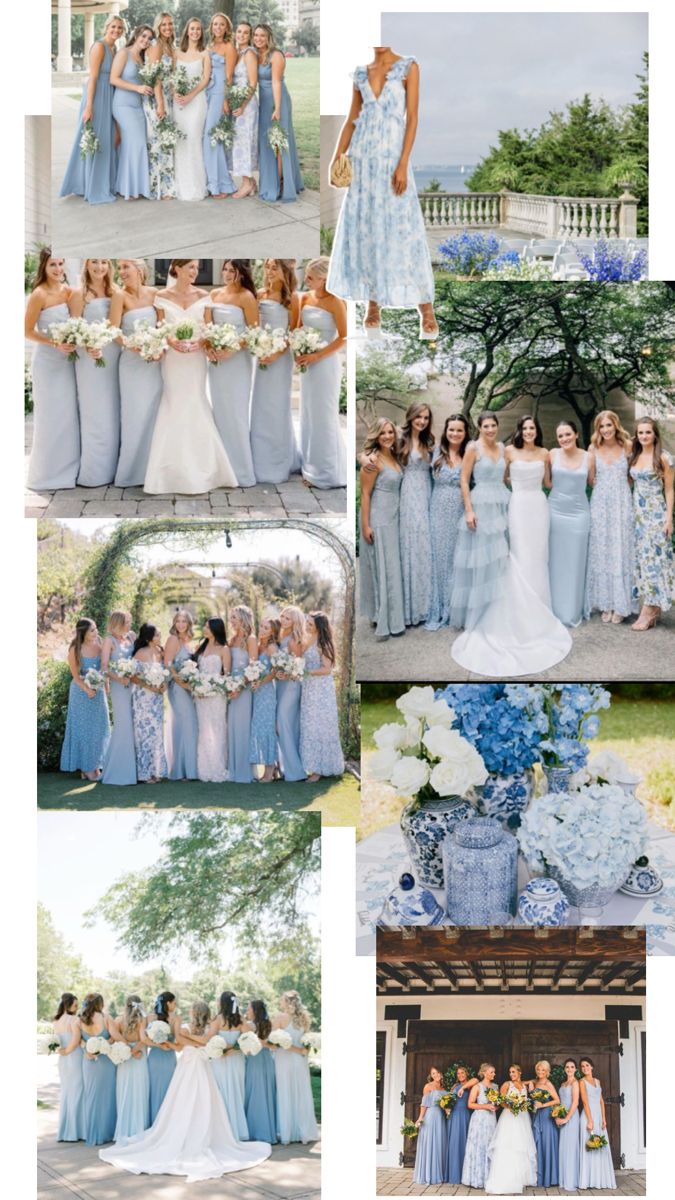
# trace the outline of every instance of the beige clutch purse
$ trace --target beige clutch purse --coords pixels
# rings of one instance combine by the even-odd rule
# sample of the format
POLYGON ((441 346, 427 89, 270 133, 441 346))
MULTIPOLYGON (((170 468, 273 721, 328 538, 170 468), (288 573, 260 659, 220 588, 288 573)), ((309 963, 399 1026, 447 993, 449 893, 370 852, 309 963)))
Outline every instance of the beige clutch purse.
POLYGON ((338 188, 349 187, 352 181, 353 175, 351 162, 347 154, 342 154, 333 162, 331 170, 330 179, 331 185, 338 188))

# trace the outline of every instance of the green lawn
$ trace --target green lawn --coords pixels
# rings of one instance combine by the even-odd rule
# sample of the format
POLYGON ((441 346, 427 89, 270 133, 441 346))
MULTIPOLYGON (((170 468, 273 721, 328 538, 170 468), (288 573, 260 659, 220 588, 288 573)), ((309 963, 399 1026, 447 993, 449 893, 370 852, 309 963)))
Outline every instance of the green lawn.
POLYGON ((321 812, 323 825, 355 825, 359 804, 359 788, 356 779, 348 773, 340 779, 324 779, 314 783, 274 783, 266 785, 208 784, 189 781, 164 781, 157 785, 141 784, 131 787, 117 787, 80 780, 71 775, 44 772, 38 775, 38 806, 43 809, 58 809, 88 811, 103 809, 170 809, 227 808, 247 810, 265 808, 280 812, 304 810, 321 812))
POLYGON ((315 1067, 310 1069, 310 1078, 314 1105, 315 1115, 318 1124, 321 1122, 321 1070, 315 1067))
POLYGON ((293 111, 293 122, 300 161, 306 188, 319 189, 320 172, 319 56, 308 58, 292 58, 287 60, 285 75, 286 83, 292 99, 293 111))

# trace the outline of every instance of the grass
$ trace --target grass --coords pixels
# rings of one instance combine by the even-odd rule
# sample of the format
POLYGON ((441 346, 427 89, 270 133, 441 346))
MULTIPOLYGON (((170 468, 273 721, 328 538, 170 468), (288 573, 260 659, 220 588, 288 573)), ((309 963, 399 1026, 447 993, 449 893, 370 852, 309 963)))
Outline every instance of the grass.
POLYGON ((293 111, 293 121, 299 157, 306 187, 318 191, 320 179, 319 59, 315 57, 287 59, 285 75, 286 83, 292 99, 293 111))
MULTIPOLYGON (((612 750, 626 760, 643 778, 636 792, 644 804, 652 820, 675 831, 675 703, 669 700, 631 699, 616 697, 609 710, 600 713, 600 733, 591 743, 591 754, 604 750, 612 750)), ((370 782, 364 769, 360 820, 357 829, 357 838, 362 838, 398 821, 403 801, 393 796, 385 785, 370 782)), ((400 716, 393 700, 370 702, 367 698, 368 689, 366 684, 362 689, 361 729, 363 754, 376 750, 372 734, 381 724, 398 720, 400 716)))
POLYGON ((355 826, 359 803, 358 781, 348 773, 341 778, 327 778, 314 783, 274 783, 266 785, 211 784, 188 781, 164 781, 158 785, 140 784, 126 788, 87 782, 66 774, 46 772, 38 775, 38 807, 47 810, 66 810, 93 811, 101 809, 132 810, 226 808, 248 810, 265 808, 280 812, 313 811, 322 813, 322 825, 355 826))
POLYGON ((319 1068, 315 1067, 310 1067, 310 1080, 311 1084, 315 1115, 318 1124, 321 1122, 321 1072, 319 1068))

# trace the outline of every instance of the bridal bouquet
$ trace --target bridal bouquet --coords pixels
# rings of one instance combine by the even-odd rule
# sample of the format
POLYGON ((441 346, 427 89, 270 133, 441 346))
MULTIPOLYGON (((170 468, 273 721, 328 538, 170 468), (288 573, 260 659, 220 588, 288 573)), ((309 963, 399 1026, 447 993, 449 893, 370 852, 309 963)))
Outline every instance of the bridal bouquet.
POLYGON ((216 696, 221 696, 225 694, 224 676, 220 675, 211 675, 199 672, 198 676, 194 676, 191 683, 194 699, 212 698, 216 696))
POLYGON ((253 660, 244 668, 243 677, 247 684, 254 685, 258 683, 266 674, 266 669, 263 663, 258 660, 253 660))
POLYGON ((37 1053, 40 1055, 49 1055, 57 1052, 60 1047, 60 1041, 57 1035, 52 1032, 47 1034, 39 1034, 37 1040, 37 1053))
POLYGON ((568 1114, 568 1110, 566 1106, 562 1104, 556 1104, 550 1109, 552 1119, 564 1119, 568 1114))
POLYGON ((275 671, 293 681, 299 681, 304 678, 305 668, 304 658, 293 655, 287 650, 280 649, 271 657, 271 666, 275 671))
POLYGON ((185 140, 186 134, 180 129, 172 118, 165 116, 157 121, 155 128, 155 136, 158 147, 161 151, 166 152, 174 150, 179 140, 185 140))
POLYGON ((83 682, 91 689, 97 692, 104 687, 106 680, 105 675, 96 668, 89 668, 83 678, 83 682))
POLYGON ((139 663, 137 660, 137 674, 144 684, 150 687, 157 688, 162 688, 170 679, 170 671, 160 663, 156 662, 150 663, 139 663))
POLYGON ((201 325, 188 319, 180 321, 169 328, 169 335, 178 341, 191 342, 198 341, 201 336, 201 325))
POLYGON ((289 148, 289 140, 287 132, 278 120, 273 119, 267 132, 268 143, 275 154, 282 153, 289 148))
POLYGON ((527 1095, 516 1095, 512 1094, 501 1097, 502 1107, 506 1108, 514 1115, 518 1115, 525 1112, 529 1112, 529 1101, 527 1095))
POLYGON ((457 1094, 453 1092, 446 1092, 441 1098, 439 1102, 439 1106, 444 1111, 446 1118, 449 1118, 457 1102, 457 1094))
POLYGON ((115 1066, 119 1066, 128 1061, 131 1057, 131 1050, 128 1044, 124 1042, 114 1042, 110 1048, 108 1056, 115 1066))
POLYGON ((231 84, 227 91, 227 99, 231 114, 243 107, 247 102, 255 90, 247 85, 246 86, 231 84))
MULTIPOLYGON (((152 63, 145 61, 138 69, 138 76, 142 83, 151 87, 154 89, 157 84, 165 75, 165 71, 164 64, 160 61, 152 63)), ((152 97, 146 97, 146 99, 152 99, 152 97)))
MULTIPOLYGON (((241 330, 230 324, 205 323, 202 330, 202 337, 212 349, 238 352, 242 349, 243 336, 241 330)), ((218 361, 213 365, 219 365, 218 361)))
POLYGON ((53 324, 48 327, 49 338, 56 344, 65 345, 71 345, 73 349, 68 356, 68 361, 76 362, 78 358, 76 347, 80 345, 84 327, 86 323, 83 318, 70 318, 65 321, 53 324))
POLYGON ((170 1025, 166 1022, 158 1019, 150 1022, 146 1029, 146 1034, 154 1043, 158 1045, 167 1041, 171 1032, 170 1025))
POLYGON ((244 1031, 240 1036, 237 1044, 239 1049, 246 1055, 256 1056, 262 1048, 262 1043, 256 1034, 252 1031, 244 1031))
POLYGON ((258 369, 262 370, 267 369, 268 364, 260 360, 285 350, 288 344, 286 331, 280 328, 273 329, 269 326, 262 327, 258 326, 252 326, 247 329, 245 335, 245 343, 249 351, 258 361, 258 369))
POLYGON ((277 1046, 282 1049, 287 1050, 293 1045, 293 1040, 290 1034, 284 1029, 278 1029, 271 1032, 267 1040, 271 1044, 277 1046))
MULTIPOLYGON (((321 334, 317 329, 301 326, 288 334, 288 344, 291 350, 294 355, 305 355, 313 353, 323 348, 326 344, 323 340, 321 334)), ((306 371, 307 367, 303 365, 298 368, 302 374, 306 371)))
POLYGON ((211 147, 214 148, 221 144, 225 150, 231 150, 234 144, 235 132, 235 119, 229 114, 222 113, 215 125, 208 130, 208 134, 211 147))
POLYGON ((585 1143, 586 1149, 592 1151, 600 1149, 608 1146, 608 1142, 606 1137, 604 1134, 594 1133, 589 1136, 585 1143))
POLYGON ((191 77, 187 70, 184 66, 179 64, 171 73, 169 77, 170 84, 175 94, 179 96, 185 96, 191 93, 194 89, 197 83, 195 79, 191 77))
POLYGON ((81 136, 79 144, 80 157, 84 159, 97 153, 100 149, 100 141, 94 130, 92 121, 88 120, 83 123, 81 136))
POLYGON ((123 335, 123 346, 130 350, 136 350, 144 361, 158 361, 168 346, 168 338, 171 332, 171 327, 169 323, 163 321, 154 326, 144 319, 137 323, 131 333, 123 335))
POLYGON ((220 1059, 228 1048, 228 1043, 221 1035, 215 1035, 210 1038, 205 1047, 207 1055, 210 1059, 220 1059))
POLYGON ((86 1052, 95 1057, 102 1055, 109 1056, 111 1047, 108 1040, 100 1036, 93 1036, 86 1040, 85 1048, 86 1052))

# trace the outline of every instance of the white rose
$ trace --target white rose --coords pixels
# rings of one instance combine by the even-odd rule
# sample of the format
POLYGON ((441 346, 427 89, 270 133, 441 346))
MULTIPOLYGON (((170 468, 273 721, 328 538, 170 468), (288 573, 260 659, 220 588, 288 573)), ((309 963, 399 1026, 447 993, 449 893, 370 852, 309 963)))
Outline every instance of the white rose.
POLYGON ((429 768, 427 763, 413 756, 406 756, 400 758, 395 765, 391 775, 390 782, 400 796, 414 796, 429 780, 429 768))
POLYGON ((438 726, 434 726, 425 733, 422 740, 424 745, 433 758, 455 758, 461 754, 461 745, 466 744, 458 731, 438 726))
POLYGON ((455 718, 455 713, 453 709, 449 707, 444 700, 438 699, 434 703, 431 709, 425 714, 426 722, 429 727, 441 726, 448 729, 453 725, 455 718))
POLYGON ((380 750, 390 749, 399 750, 408 745, 408 730, 406 726, 399 723, 390 723, 382 726, 375 731, 373 735, 373 739, 380 750))
POLYGON ((378 751, 372 754, 368 760, 368 772, 371 778, 379 782, 389 782, 396 763, 400 760, 400 754, 396 749, 386 748, 378 751))
POLYGON ((431 771, 430 782, 435 791, 442 796, 465 796, 478 781, 475 774, 472 764, 466 761, 455 761, 448 759, 442 759, 431 771))
POLYGON ((426 718, 428 712, 433 711, 435 703, 434 690, 432 686, 413 687, 397 699, 396 706, 407 719, 419 719, 426 718))

